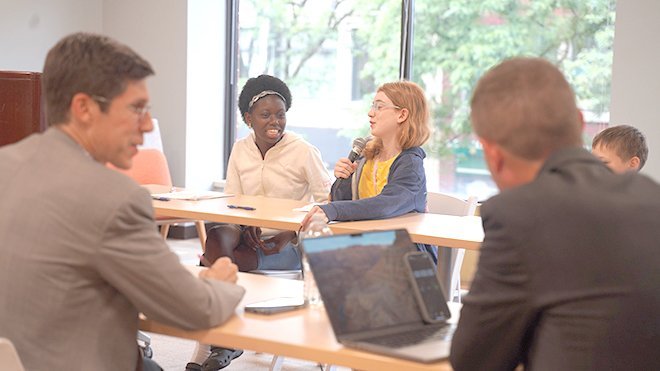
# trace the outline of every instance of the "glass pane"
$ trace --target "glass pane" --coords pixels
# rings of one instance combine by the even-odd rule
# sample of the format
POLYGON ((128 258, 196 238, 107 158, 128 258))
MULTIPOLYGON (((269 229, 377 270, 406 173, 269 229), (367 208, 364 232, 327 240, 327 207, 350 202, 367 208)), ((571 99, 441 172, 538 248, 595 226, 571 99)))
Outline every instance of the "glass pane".
MULTIPOLYGON (((241 0, 239 12, 239 90, 247 79, 264 73, 276 76, 286 82, 292 92, 292 106, 287 115, 287 129, 302 135, 310 142, 319 148, 329 170, 339 158, 347 156, 353 139, 368 134, 369 128, 367 112, 376 88, 380 83, 398 79, 401 0, 360 1, 356 0, 325 0, 303 1, 277 0, 241 0)), ((250 133, 237 110, 237 139, 250 133)))
POLYGON ((483 160, 481 149, 471 131, 469 123, 469 100, 478 78, 489 68, 505 58, 522 55, 543 57, 557 64, 564 72, 574 88, 586 121, 585 144, 590 145, 593 136, 609 122, 610 86, 615 9, 615 0, 564 1, 552 0, 495 0, 473 1, 439 0, 417 0, 415 4, 414 35, 413 80, 423 85, 431 102, 435 132, 427 151, 430 157, 426 164, 428 190, 453 193, 461 196, 474 195, 483 200, 497 191, 483 160))

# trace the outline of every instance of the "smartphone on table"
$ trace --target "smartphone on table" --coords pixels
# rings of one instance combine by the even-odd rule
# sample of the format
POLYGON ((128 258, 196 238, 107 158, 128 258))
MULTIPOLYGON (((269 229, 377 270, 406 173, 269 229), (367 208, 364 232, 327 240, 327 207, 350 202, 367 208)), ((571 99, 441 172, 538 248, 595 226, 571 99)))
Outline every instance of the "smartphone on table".
POLYGON ((451 314, 447 305, 440 280, 437 273, 437 268, 429 254, 425 252, 417 251, 405 253, 404 260, 407 269, 411 285, 423 320, 428 323, 440 323, 444 322, 450 318, 451 314))
POLYGON ((294 310, 305 306, 305 300, 301 297, 281 297, 277 298, 271 299, 248 304, 245 305, 245 311, 248 312, 262 314, 274 314, 294 310))

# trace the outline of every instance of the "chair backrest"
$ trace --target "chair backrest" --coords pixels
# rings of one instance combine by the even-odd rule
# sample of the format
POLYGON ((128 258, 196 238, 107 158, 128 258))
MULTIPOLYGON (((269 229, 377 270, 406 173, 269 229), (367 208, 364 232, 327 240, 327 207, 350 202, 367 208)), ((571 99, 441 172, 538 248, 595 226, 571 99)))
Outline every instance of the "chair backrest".
POLYGON ((127 175, 135 180, 139 184, 143 185, 148 184, 153 184, 164 185, 170 187, 172 186, 172 181, 166 157, 162 152, 156 149, 140 149, 137 154, 133 157, 133 164, 131 168, 127 170, 117 168, 108 163, 108 167, 112 168, 127 175))
POLYGON ((4 338, 0 338, 0 369, 4 371, 25 371, 17 352, 12 342, 8 339, 4 338))
POLYGON ((459 216, 471 216, 475 215, 477 204, 477 197, 472 196, 465 200, 446 194, 431 192, 427 192, 427 212, 435 214, 441 214, 459 216))
MULTIPOLYGON (((439 247, 438 274, 443 282, 449 282, 449 287, 444 289, 447 299, 451 301, 456 301, 460 303, 460 273, 465 253, 465 249, 460 249, 443 247, 439 247)), ((441 214, 459 216, 474 216, 477 208, 477 198, 472 196, 465 200, 446 194, 427 192, 427 212, 435 214, 441 214)))

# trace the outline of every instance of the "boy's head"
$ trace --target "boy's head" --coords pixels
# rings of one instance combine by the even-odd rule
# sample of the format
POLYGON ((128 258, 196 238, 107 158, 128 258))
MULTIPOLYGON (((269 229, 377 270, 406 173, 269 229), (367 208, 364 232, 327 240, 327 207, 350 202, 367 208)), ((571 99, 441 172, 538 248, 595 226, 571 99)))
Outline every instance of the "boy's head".
POLYGON ((648 154, 648 149, 644 135, 637 129, 631 126, 625 125, 620 125, 605 129, 596 135, 592 144, 592 153, 599 158, 613 171, 617 173, 623 173, 627 171, 639 171, 645 164, 648 154))

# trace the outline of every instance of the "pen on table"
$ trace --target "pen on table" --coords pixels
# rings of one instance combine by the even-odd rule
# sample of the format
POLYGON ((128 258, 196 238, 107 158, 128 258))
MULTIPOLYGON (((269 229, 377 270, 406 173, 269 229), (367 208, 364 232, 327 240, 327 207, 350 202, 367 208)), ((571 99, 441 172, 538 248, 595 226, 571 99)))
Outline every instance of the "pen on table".
POLYGON ((156 197, 152 196, 153 201, 154 200, 163 201, 170 201, 170 199, 166 197, 156 197))
POLYGON ((233 209, 240 209, 245 210, 252 211, 256 210, 256 208, 248 206, 231 205, 227 205, 228 208, 233 209))

